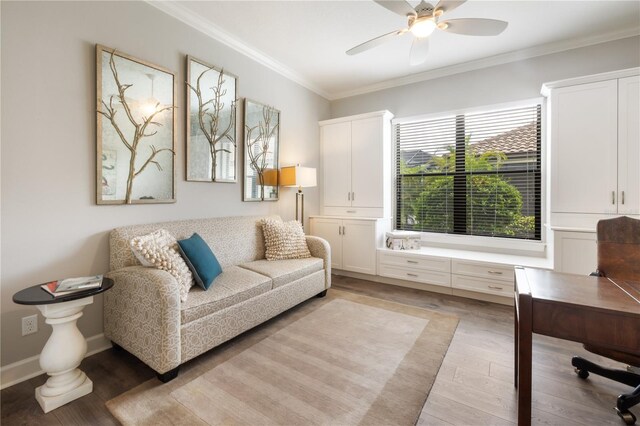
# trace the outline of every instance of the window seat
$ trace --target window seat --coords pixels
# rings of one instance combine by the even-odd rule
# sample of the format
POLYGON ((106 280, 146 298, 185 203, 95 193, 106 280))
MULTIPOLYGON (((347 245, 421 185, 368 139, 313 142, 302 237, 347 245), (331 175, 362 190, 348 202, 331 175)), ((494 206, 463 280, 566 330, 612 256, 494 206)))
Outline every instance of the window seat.
POLYGON ((506 304, 511 304, 513 298, 514 266, 521 266, 548 269, 552 268, 552 260, 545 257, 536 257, 433 247, 423 247, 418 250, 392 250, 384 248, 378 249, 377 275, 395 280, 389 283, 474 298, 506 304))

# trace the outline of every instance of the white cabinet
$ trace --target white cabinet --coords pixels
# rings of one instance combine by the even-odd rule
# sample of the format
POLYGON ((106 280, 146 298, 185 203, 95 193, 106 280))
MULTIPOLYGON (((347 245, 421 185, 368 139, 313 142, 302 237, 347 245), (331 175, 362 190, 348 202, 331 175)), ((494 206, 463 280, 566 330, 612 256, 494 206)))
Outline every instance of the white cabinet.
POLYGON ((551 174, 552 178, 551 203, 552 212, 569 213, 590 213, 599 214, 616 213, 617 171, 617 134, 618 130, 617 107, 617 99, 618 95, 617 80, 607 81, 560 88, 551 93, 551 174))
POLYGON ((554 233, 554 267, 556 271, 580 274, 588 274, 597 268, 596 224, 599 220, 624 215, 640 218, 640 68, 618 71, 544 84, 542 93, 549 98, 548 122, 550 155, 550 217, 549 224, 554 233))
POLYGON ((342 269, 342 220, 333 218, 310 218, 310 234, 325 239, 329 243, 331 250, 331 265, 332 269, 342 269))
POLYGON ((514 267, 509 265, 483 262, 468 260, 452 259, 452 287, 456 289, 507 297, 513 297, 514 287, 514 267))
POLYGON ((511 304, 513 299, 514 283, 514 265, 522 264, 531 267, 544 267, 543 263, 529 258, 493 253, 472 252, 459 250, 430 247, 424 247, 419 250, 391 250, 384 248, 378 250, 378 276, 406 281, 410 283, 391 281, 391 284, 403 285, 415 288, 423 288, 422 284, 441 287, 437 289, 425 286, 427 290, 484 300, 488 300, 500 303, 511 304))
POLYGON ((618 207, 618 214, 640 214, 640 91, 640 76, 618 79, 619 96, 618 104, 618 187, 620 191, 618 207))
POLYGON ((596 232, 554 231, 554 270, 560 272, 587 275, 593 272, 597 269, 597 253, 596 232))
POLYGON ((310 221, 310 234, 327 240, 331 248, 331 266, 335 269, 374 275, 376 274, 376 251, 382 240, 384 234, 388 229, 389 220, 379 219, 355 219, 338 217, 311 216, 310 221))
POLYGON ((556 227, 594 230, 598 220, 622 214, 640 215, 640 85, 639 68, 545 84, 542 93, 549 97, 548 129, 550 153, 550 225, 556 227))
POLYGON ((351 122, 342 122, 321 127, 322 153, 323 175, 323 184, 324 206, 343 206, 350 205, 351 177, 351 122), (331 170, 327 170, 326 165, 332 165, 331 170))
POLYGON ((450 268, 451 260, 447 258, 431 256, 417 256, 406 252, 380 251, 378 262, 379 262, 378 273, 380 276, 439 286, 447 287, 451 287, 451 279, 450 268))
POLYGON ((322 211, 323 215, 366 217, 389 217, 391 204, 391 134, 390 121, 393 115, 387 111, 379 112, 335 119, 320 122, 321 136, 322 182, 322 211))

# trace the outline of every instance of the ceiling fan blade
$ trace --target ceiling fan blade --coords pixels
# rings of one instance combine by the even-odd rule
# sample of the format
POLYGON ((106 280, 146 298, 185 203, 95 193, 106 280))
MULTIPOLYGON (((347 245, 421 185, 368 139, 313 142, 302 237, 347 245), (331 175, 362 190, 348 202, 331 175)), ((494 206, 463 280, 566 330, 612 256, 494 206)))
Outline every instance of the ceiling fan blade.
POLYGON ((440 22, 439 27, 446 23, 446 28, 442 28, 444 31, 463 35, 484 36, 494 36, 503 32, 508 27, 508 22, 498 20, 478 18, 463 18, 459 19, 452 19, 440 22))
POLYGON ((350 49, 345 52, 349 55, 354 55, 365 51, 378 46, 386 42, 396 36, 401 35, 407 32, 406 28, 401 30, 398 30, 388 33, 365 42, 350 49))
POLYGON ((402 16, 414 15, 415 17, 416 12, 412 6, 404 0, 374 0, 374 2, 387 9, 402 16))
POLYGON ((466 2, 468 0, 440 0, 437 4, 434 9, 436 11, 440 10, 444 13, 450 12, 466 2))
POLYGON ((429 38, 425 37, 421 38, 416 37, 413 42, 410 53, 410 65, 414 66, 425 62, 426 61, 429 49, 429 38))

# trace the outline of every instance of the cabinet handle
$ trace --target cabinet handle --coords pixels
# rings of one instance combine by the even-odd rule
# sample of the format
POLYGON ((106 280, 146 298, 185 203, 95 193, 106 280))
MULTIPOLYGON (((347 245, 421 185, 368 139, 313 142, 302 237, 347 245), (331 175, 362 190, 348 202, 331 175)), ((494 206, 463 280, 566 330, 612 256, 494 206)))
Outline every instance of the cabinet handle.
POLYGON ((340 226, 339 225, 338 230, 339 235, 342 235, 341 230, 342 227, 340 226))
POLYGON ((358 211, 354 210, 348 210, 345 212, 350 213, 355 213, 358 211))
POLYGON ((488 288, 498 290, 503 290, 503 287, 490 285, 489 284, 488 288))
POLYGON ((355 192, 350 193, 352 194, 351 199, 353 201, 355 201, 355 192))
POLYGON ((494 275, 503 275, 503 272, 501 271, 495 271, 489 270, 488 273, 494 275))
POLYGON ((625 203, 625 193, 623 190, 621 193, 621 202, 623 206, 625 203))
POLYGON ((615 191, 612 191, 612 204, 615 204, 615 191))
POLYGON ((407 276, 414 277, 416 277, 417 279, 418 275, 417 274, 409 273, 407 273, 407 276))
POLYGON ((342 226, 342 235, 345 235, 346 233, 346 227, 344 226, 342 226))
POLYGON ((351 192, 348 192, 348 200, 351 200, 351 192))
POLYGON ((417 264, 420 262, 412 260, 407 260, 407 263, 413 264, 417 264))

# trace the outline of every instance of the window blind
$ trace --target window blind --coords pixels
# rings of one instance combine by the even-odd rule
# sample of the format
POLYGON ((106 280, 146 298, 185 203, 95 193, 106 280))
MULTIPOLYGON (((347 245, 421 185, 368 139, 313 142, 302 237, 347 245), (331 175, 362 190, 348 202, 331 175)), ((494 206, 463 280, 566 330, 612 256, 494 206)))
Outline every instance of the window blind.
POLYGON ((536 104, 517 108, 488 111, 396 124, 396 228, 404 230, 537 240, 541 240, 541 105, 536 104))

